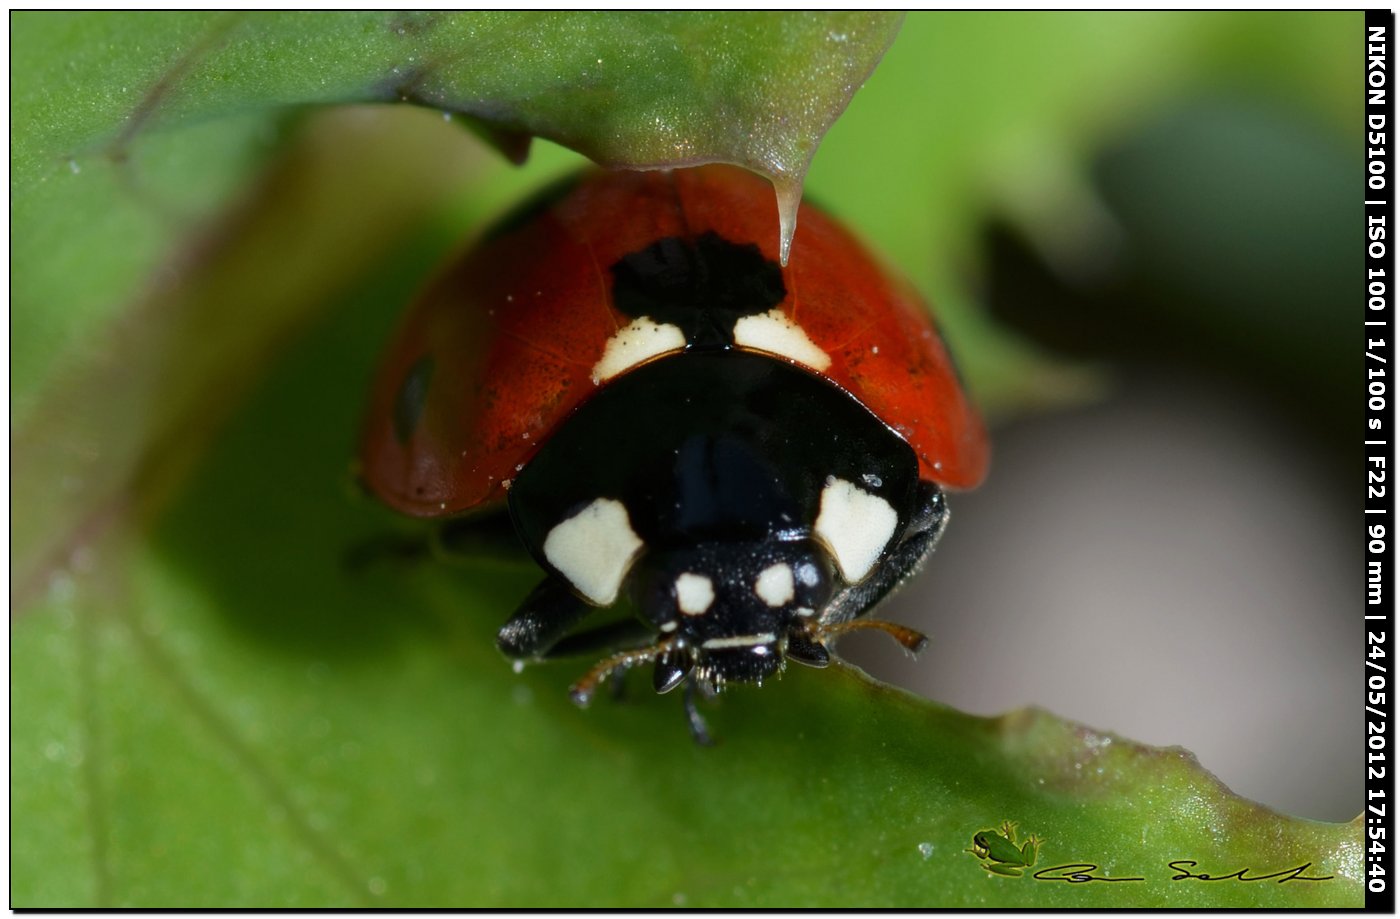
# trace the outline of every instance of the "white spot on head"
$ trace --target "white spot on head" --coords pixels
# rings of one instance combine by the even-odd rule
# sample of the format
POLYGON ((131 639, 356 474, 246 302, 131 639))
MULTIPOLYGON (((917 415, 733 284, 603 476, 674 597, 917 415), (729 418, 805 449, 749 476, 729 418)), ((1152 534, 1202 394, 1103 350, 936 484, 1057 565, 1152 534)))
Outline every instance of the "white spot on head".
POLYGON ((711 579, 703 575, 687 572, 677 576, 675 587, 680 612, 689 615, 702 615, 710 608, 715 596, 711 579))
POLYGON ((779 309, 775 309, 763 314, 743 317, 736 322, 733 330, 734 340, 739 346, 783 356, 818 371, 825 370, 831 363, 830 356, 810 340, 802 328, 779 309))
POLYGON ((893 536, 898 522, 898 515, 888 502, 861 489, 848 481, 830 477, 822 493, 818 517, 814 528, 815 534, 833 554, 847 583, 857 583, 868 575, 893 536))
POLYGON ((684 349, 686 342, 684 334, 679 327, 669 324, 657 324, 644 315, 614 333, 606 343, 602 356, 592 370, 591 378, 595 384, 599 384, 633 367, 661 354, 684 349))
POLYGON ((602 606, 610 605, 615 599, 628 569, 643 545, 633 530, 625 506, 617 500, 601 498, 594 501, 578 513, 556 525, 546 537, 543 548, 546 559, 582 594, 593 603, 602 606))
POLYGON ((780 562, 763 570, 755 580, 754 591, 769 607, 780 607, 792 600, 795 595, 793 572, 789 565, 780 562))
POLYGON ((772 633, 762 633, 758 634, 712 638, 702 642, 701 647, 708 650, 745 647, 752 647, 774 643, 776 635, 772 633))

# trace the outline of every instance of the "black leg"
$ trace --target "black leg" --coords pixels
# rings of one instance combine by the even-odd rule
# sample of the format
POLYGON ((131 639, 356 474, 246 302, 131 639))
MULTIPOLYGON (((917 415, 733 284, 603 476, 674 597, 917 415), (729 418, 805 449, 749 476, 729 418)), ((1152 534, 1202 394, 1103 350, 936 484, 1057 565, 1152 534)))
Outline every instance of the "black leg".
POLYGON ((689 728, 694 742, 701 746, 713 746, 715 742, 703 717, 700 713, 695 703, 696 687, 696 680, 691 678, 686 680, 683 696, 683 706, 689 728))
MULTIPOLYGON (((614 654, 620 651, 640 649, 652 644, 656 638, 654 631, 636 619, 627 619, 590 629, 564 637, 549 650, 545 656, 550 659, 603 654, 614 654)), ((618 666, 609 673, 611 697, 616 701, 626 696, 626 676, 637 664, 632 661, 618 666)))
POLYGON ((436 555, 447 561, 492 561, 506 563, 524 563, 529 561, 506 509, 501 508, 484 513, 447 521, 435 531, 431 546, 436 555))
POLYGON ((342 560, 348 571, 358 572, 378 564, 416 564, 433 557, 449 562, 472 561, 486 561, 502 564, 531 564, 519 541, 507 511, 502 508, 473 516, 446 521, 433 530, 410 534, 382 533, 349 547, 342 560))
POLYGON ((796 630, 789 632, 786 654, 787 659, 810 667, 819 668, 827 667, 831 661, 828 649, 819 639, 814 637, 806 629, 796 630))
POLYGON ((602 682, 612 678, 618 685, 629 670, 644 663, 651 663, 655 666, 654 687, 663 694, 683 682, 683 709, 692 738, 700 746, 712 746, 715 742, 696 704, 696 693, 712 699, 717 692, 710 683, 696 677, 691 671, 692 663, 687 652, 671 650, 663 644, 644 644, 655 636, 638 622, 622 622, 590 630, 568 638, 555 645, 549 656, 556 657, 566 650, 571 653, 582 650, 584 645, 623 647, 611 656, 601 661, 570 688, 570 696, 577 705, 587 708, 602 682))
POLYGON ((547 651, 548 658, 605 655, 624 650, 640 648, 653 643, 656 638, 654 631, 635 618, 629 618, 596 627, 562 638, 547 651))
POLYGON ((837 624, 854 619, 868 612, 910 577, 916 573, 932 552, 947 522, 948 510, 942 491, 934 483, 921 481, 918 486, 918 500, 917 509, 901 541, 885 560, 862 582, 840 590, 822 614, 821 621, 823 625, 837 624))
POLYGON ((513 659, 540 658, 550 652, 570 630, 595 608, 574 594, 558 580, 547 576, 530 594, 498 633, 497 644, 501 651, 513 659))
POLYGON ((391 564, 406 565, 417 564, 432 555, 431 539, 424 535, 406 535, 382 533, 359 542, 349 547, 342 556, 342 563, 346 571, 357 575, 378 564, 391 564))

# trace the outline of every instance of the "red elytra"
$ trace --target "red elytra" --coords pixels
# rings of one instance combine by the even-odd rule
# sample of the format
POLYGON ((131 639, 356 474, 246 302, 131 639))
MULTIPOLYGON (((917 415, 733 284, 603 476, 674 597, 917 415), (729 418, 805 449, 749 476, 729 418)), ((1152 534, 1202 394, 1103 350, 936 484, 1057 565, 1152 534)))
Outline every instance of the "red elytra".
MULTIPOLYGON (((610 336, 632 320, 611 304, 611 265, 669 235, 693 239, 710 230, 731 242, 756 244, 767 259, 777 262, 778 220, 771 188, 764 179, 736 167, 715 165, 671 172, 592 172, 530 221, 489 238, 457 259, 427 288, 406 317, 376 376, 361 446, 362 481, 383 502, 405 514, 427 518, 458 514, 502 501, 510 482, 556 425, 600 387, 591 376, 610 336), (396 423, 406 385, 424 387, 411 404, 416 416, 409 432, 396 423)), ((909 442, 919 456, 921 476, 947 488, 973 488, 985 475, 989 450, 983 425, 963 391, 946 348, 913 287, 889 274, 849 233, 815 207, 803 205, 784 281, 788 293, 778 308, 832 359, 822 375, 845 389, 909 442)))

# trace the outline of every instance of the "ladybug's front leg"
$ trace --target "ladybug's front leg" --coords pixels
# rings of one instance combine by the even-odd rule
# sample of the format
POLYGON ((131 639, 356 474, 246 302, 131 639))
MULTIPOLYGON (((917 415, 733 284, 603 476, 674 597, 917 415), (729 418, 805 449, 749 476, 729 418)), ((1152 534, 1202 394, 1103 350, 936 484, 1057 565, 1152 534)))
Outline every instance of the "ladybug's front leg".
POLYGON ((686 680, 683 696, 684 711, 692 738, 698 746, 712 746, 716 743, 709 731, 707 723, 697 708, 695 698, 697 692, 708 695, 708 684, 699 683, 692 677, 686 680))
POLYGON ((532 591, 498 633, 497 644, 501 651, 515 661, 543 657, 594 608, 575 594, 558 579, 548 576, 532 591))

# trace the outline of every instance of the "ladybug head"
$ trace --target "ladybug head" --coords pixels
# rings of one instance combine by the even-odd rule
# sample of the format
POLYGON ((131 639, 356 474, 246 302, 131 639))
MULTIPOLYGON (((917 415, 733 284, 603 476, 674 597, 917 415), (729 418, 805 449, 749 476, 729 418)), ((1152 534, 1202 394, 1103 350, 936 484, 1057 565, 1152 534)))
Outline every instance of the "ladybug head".
POLYGON ((759 682, 779 671, 785 657, 797 650, 796 658, 809 663, 810 627, 829 600, 833 590, 833 568, 828 554, 813 541, 770 538, 758 542, 706 543, 681 549, 650 552, 640 560, 631 581, 633 599, 643 617, 661 633, 663 651, 656 657, 655 686, 660 693, 676 687, 689 675, 716 689, 728 681, 759 682))

